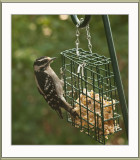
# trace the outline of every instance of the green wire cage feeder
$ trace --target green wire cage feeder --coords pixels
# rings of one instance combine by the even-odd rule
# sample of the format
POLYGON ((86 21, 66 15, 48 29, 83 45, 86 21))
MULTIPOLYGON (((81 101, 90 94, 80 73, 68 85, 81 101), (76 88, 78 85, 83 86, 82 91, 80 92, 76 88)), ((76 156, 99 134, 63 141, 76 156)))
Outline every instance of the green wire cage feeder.
MULTIPOLYGON (((120 115, 118 111, 120 105, 122 112, 127 136, 128 134, 128 125, 127 108, 123 89, 121 80, 114 46, 108 16, 106 15, 102 15, 107 41, 110 54, 110 59, 102 55, 92 52, 90 46, 89 42, 89 47, 90 51, 86 51, 76 45, 76 48, 71 49, 61 52, 62 58, 62 66, 64 82, 65 98, 71 105, 74 109, 78 113, 79 117, 74 118, 67 112, 67 119, 74 127, 79 128, 81 132, 83 132, 96 139, 99 143, 105 144, 107 138, 110 135, 121 130, 119 123, 119 119, 120 115)), ((77 27, 76 29, 86 27, 89 22, 91 16, 87 15, 83 21, 79 21, 78 17, 75 15, 70 16, 77 27)), ((87 34, 87 39, 90 38, 90 34, 87 34)))

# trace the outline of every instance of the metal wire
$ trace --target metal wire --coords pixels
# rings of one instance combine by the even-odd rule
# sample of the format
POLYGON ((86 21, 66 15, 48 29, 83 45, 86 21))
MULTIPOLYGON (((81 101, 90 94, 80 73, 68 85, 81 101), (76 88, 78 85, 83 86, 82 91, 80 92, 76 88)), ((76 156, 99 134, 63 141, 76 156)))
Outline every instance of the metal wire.
POLYGON ((65 50, 66 51, 61 52, 62 58, 62 66, 64 78, 64 82, 65 96, 66 100, 74 107, 72 108, 78 109, 79 118, 75 119, 69 114, 67 114, 67 120, 75 127, 80 129, 80 131, 85 133, 95 139, 101 144, 105 144, 107 138, 110 135, 121 130, 119 123, 119 119, 120 115, 118 113, 118 108, 119 102, 116 97, 118 97, 117 92, 116 82, 114 80, 114 75, 111 69, 111 59, 89 51, 85 51, 79 47, 78 49, 80 56, 76 56, 76 48, 65 50), (80 64, 83 64, 84 61, 87 65, 83 67, 84 76, 81 71, 77 73, 77 69, 80 64), (91 95, 91 91, 93 91, 93 95, 91 95), (98 94, 98 99, 96 98, 98 94))
POLYGON ((88 46, 90 52, 92 53, 92 49, 91 38, 89 28, 89 23, 86 27, 87 34, 88 46))
POLYGON ((76 42, 75 40, 76 48, 76 53, 78 57, 79 55, 79 51, 78 50, 80 41, 79 40, 80 33, 79 30, 78 26, 80 25, 76 25, 77 29, 76 30, 76 42))

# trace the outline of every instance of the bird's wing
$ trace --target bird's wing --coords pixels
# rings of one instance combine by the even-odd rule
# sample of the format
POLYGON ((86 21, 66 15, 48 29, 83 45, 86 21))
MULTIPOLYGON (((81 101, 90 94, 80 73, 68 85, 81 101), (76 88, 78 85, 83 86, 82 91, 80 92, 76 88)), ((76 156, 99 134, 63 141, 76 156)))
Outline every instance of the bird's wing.
POLYGON ((47 74, 43 72, 40 72, 36 74, 36 79, 38 84, 37 85, 39 91, 43 96, 47 102, 51 107, 51 108, 55 110, 61 118, 63 118, 62 113, 60 108, 61 106, 61 100, 58 96, 55 88, 55 85, 52 78, 47 74))
MULTIPOLYGON (((46 87, 50 85, 51 87, 52 88, 47 87, 49 88, 45 91, 46 95, 50 96, 49 97, 48 101, 50 101, 52 97, 53 101, 52 105, 53 104, 57 109, 58 107, 58 106, 65 109, 65 110, 75 117, 76 116, 78 116, 77 112, 74 110, 73 111, 73 107, 67 102, 66 101, 64 97, 58 97, 55 87, 54 81, 53 81, 51 76, 48 76, 48 84, 46 84, 46 87), (52 90, 50 89, 53 88, 52 90)), ((61 109, 59 113, 61 114, 61 109)))

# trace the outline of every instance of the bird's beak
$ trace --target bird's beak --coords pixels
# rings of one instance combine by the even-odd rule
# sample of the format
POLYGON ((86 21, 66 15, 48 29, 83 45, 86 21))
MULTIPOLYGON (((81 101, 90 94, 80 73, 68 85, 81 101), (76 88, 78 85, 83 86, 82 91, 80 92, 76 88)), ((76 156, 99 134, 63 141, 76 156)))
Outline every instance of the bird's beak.
POLYGON ((55 58, 56 60, 56 57, 52 57, 50 60, 50 62, 54 60, 55 58))

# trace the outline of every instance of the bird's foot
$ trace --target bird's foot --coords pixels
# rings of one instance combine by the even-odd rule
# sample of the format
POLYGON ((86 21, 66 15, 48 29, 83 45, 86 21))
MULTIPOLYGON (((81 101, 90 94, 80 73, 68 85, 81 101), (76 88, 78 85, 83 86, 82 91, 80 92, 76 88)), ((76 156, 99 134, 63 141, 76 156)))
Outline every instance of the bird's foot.
POLYGON ((62 79, 63 81, 64 73, 65 68, 64 70, 62 66, 60 69, 61 80, 62 79))
POLYGON ((73 117, 74 118, 79 118, 79 117, 78 113, 74 110, 72 110, 71 114, 73 117))

